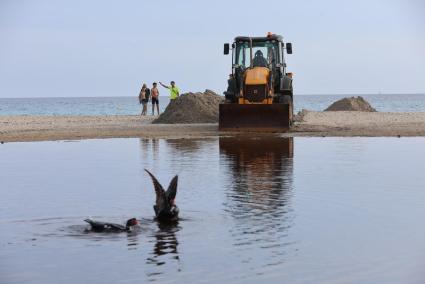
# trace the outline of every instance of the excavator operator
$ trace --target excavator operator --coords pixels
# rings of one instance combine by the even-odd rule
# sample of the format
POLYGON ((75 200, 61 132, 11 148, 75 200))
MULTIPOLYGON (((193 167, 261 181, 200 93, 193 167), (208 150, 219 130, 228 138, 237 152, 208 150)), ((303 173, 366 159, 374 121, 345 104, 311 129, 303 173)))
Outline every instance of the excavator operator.
POLYGON ((253 60, 253 67, 267 67, 267 60, 265 59, 261 50, 257 50, 255 53, 255 56, 253 60))

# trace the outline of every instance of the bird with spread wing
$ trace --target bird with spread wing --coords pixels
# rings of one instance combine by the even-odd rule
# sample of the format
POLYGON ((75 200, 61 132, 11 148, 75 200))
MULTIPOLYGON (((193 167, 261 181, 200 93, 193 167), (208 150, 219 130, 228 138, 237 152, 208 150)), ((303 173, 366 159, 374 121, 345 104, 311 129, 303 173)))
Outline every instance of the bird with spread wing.
POLYGON ((165 191, 163 187, 152 173, 145 169, 151 178, 153 183, 156 195, 156 202, 154 206, 153 206, 157 220, 163 222, 177 221, 179 212, 179 210, 175 203, 175 197, 176 199, 178 177, 177 175, 172 179, 169 185, 167 190, 165 191))

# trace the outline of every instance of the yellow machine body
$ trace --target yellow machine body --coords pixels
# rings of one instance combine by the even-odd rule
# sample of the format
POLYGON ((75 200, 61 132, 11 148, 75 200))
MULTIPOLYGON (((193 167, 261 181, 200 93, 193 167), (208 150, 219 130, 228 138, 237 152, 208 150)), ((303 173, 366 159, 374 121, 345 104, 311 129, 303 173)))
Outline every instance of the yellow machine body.
POLYGON ((245 85, 267 85, 270 71, 268 68, 264 67, 254 67, 254 68, 246 70, 245 73, 245 85))

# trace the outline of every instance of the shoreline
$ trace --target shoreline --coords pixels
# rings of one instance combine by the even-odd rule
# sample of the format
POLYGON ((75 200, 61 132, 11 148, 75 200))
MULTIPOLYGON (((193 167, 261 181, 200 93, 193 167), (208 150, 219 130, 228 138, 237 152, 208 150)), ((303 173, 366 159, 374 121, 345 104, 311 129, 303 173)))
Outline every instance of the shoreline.
MULTIPOLYGON (((154 124, 150 123, 157 117, 148 116, 144 117, 137 115, 108 115, 104 116, 0 116, 0 141, 8 142, 95 139, 102 138, 128 138, 132 137, 155 138, 197 138, 228 135, 233 135, 240 132, 219 132, 217 123, 203 124, 154 124)), ((415 136, 425 136, 425 112, 396 113, 382 112, 359 112, 343 111, 323 112, 307 111, 300 122, 296 122, 293 128, 288 132, 280 134, 287 137, 320 137, 324 136, 341 137, 382 137, 415 136)))

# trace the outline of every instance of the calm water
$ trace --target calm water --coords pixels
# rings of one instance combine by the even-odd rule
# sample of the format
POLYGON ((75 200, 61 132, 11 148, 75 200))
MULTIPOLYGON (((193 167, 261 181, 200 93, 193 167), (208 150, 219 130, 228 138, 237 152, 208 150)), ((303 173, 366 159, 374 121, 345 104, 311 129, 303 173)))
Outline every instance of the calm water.
POLYGON ((425 215, 425 138, 303 138, 287 139, 267 136, 262 138, 223 138, 170 140, 126 139, 17 143, 0 144, 0 283, 145 283, 149 281, 162 283, 425 283, 425 227, 422 219, 425 215), (152 220, 154 195, 151 183, 143 168, 151 169, 166 186, 174 174, 179 173, 179 187, 177 197, 182 219, 177 226, 162 227, 152 220), (105 234, 86 233, 83 218, 90 217, 107 221, 122 222, 134 216, 141 220, 141 230, 131 233, 105 234))
MULTIPOLYGON (((87 97, 85 98, 42 98, 20 99, 10 99, 0 98, 0 115, 129 115, 140 114, 142 108, 138 103, 137 97, 87 97)), ((363 95, 378 111, 389 112, 425 112, 425 94, 405 95, 363 95)), ((348 95, 300 95, 295 97, 295 111, 297 112, 302 109, 321 111, 337 100, 348 95)), ((160 97, 160 111, 163 112, 169 101, 168 97, 160 97)), ((151 107, 150 103, 148 109, 150 115, 151 107)))

